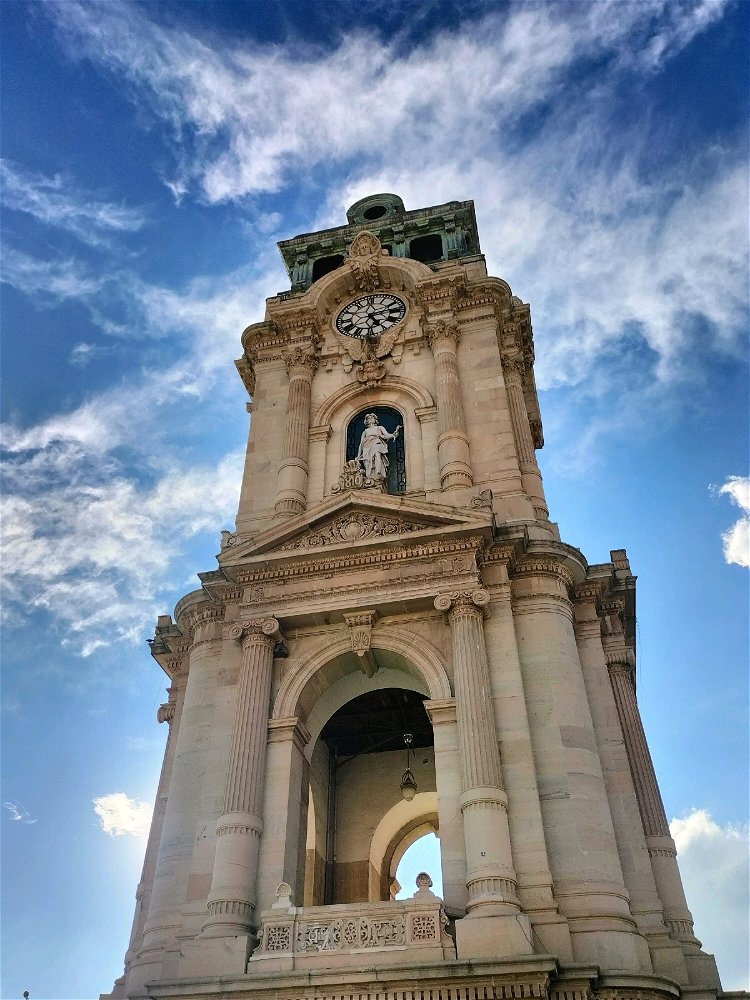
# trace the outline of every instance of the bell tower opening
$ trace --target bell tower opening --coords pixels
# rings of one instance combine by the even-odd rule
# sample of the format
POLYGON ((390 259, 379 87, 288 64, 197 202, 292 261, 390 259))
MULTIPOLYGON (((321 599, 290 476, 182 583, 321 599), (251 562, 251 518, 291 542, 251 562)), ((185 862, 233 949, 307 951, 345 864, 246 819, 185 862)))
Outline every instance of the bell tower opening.
POLYGON ((392 898, 396 867, 407 848, 424 834, 437 829, 433 729, 423 705, 424 696, 414 691, 398 688, 383 688, 355 697, 340 708, 323 727, 311 764, 311 798, 317 820, 309 823, 305 903, 309 905, 386 901, 392 898), (402 790, 403 778, 408 767, 416 784, 416 792, 402 790), (411 735, 408 752, 404 739, 405 733, 411 735))
MULTIPOLYGON (((350 422, 347 428, 346 449, 346 458, 347 462, 357 458, 365 425, 365 419, 368 413, 374 413, 379 423, 390 434, 394 433, 397 427, 403 427, 404 420, 399 411, 391 407, 374 407, 370 406, 358 413, 350 422)), ((388 467, 386 475, 386 487, 389 494, 403 494, 406 490, 406 469, 405 436, 401 431, 394 440, 389 442, 388 453, 388 467)))

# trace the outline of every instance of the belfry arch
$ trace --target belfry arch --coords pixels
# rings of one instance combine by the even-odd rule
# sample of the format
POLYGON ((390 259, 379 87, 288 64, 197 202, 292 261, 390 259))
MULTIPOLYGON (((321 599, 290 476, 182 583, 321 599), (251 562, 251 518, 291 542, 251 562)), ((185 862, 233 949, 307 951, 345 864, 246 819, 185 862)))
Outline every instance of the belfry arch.
MULTIPOLYGON (((283 766, 303 772, 306 788, 299 798, 304 803, 292 827, 304 844, 304 867, 302 845, 286 846, 288 857, 299 859, 299 867, 289 866, 287 879, 300 903, 310 906, 388 900, 395 867, 404 851, 422 832, 441 831, 441 814, 446 831, 448 867, 460 871, 462 834, 459 803, 450 794, 450 779, 442 775, 442 785, 449 793, 437 797, 438 767, 444 768, 455 752, 455 722, 433 724, 433 712, 453 705, 451 685, 441 654, 425 636, 419 637, 394 623, 373 629, 372 651, 378 668, 370 678, 359 668, 348 633, 331 634, 288 672, 277 693, 273 713, 275 722, 305 734, 283 766), (361 703, 382 702, 383 739, 372 732, 360 744, 334 748, 348 715, 361 703), (407 762, 403 732, 414 730, 411 764, 417 779, 417 794, 411 803, 401 799, 400 781, 407 762), (389 705, 396 711, 401 702, 413 714, 387 720, 389 705), (422 722, 410 722, 418 704, 422 722), (365 817, 354 834, 352 827, 365 817)), ((270 906, 279 870, 261 860, 261 897, 270 906)), ((448 912, 461 912, 464 901, 464 885, 451 886, 450 874, 445 879, 448 912)), ((284 780, 275 767, 275 744, 269 745, 269 780, 284 780)), ((283 798, 293 807, 294 793, 283 798)), ((290 789, 301 784, 290 776, 290 789)))

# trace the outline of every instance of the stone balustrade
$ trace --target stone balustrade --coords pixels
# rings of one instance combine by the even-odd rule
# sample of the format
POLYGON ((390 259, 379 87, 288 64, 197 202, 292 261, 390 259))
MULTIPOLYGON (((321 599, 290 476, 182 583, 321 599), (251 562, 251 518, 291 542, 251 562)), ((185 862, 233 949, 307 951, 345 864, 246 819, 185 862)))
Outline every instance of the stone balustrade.
POLYGON ((249 962, 249 971, 258 972, 362 967, 368 963, 368 954, 379 965, 430 963, 456 957, 454 941, 446 932, 447 919, 441 898, 426 890, 418 891, 411 900, 345 904, 320 907, 295 907, 281 886, 273 908, 263 913, 258 933, 259 945, 249 962))

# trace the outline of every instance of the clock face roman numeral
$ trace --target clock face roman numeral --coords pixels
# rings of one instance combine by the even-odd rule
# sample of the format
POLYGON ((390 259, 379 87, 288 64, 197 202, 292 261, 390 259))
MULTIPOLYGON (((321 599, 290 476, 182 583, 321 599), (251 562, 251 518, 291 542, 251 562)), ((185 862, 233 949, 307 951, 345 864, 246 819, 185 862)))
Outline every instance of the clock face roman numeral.
POLYGON ((406 304, 397 296, 385 293, 361 296, 347 305, 340 313, 336 320, 336 327, 339 332, 347 336, 361 338, 369 336, 374 338, 403 319, 406 313, 406 304))

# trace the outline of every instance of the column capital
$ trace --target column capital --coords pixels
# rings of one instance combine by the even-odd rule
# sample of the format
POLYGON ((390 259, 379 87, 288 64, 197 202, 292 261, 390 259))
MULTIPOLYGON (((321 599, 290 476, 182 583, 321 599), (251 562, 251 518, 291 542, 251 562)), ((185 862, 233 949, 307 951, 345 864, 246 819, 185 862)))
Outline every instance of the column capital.
POLYGON ((522 355, 518 354, 509 354, 503 353, 501 356, 501 363, 506 379, 506 384, 521 387, 526 368, 526 364, 522 355))
POLYGON ((286 656, 286 648, 278 620, 270 616, 266 618, 251 619, 237 622, 231 626, 229 632, 230 636, 242 644, 243 649, 253 644, 266 644, 274 646, 274 656, 286 656))
POLYGON ((289 348, 282 353, 282 357, 289 374, 290 378, 303 378, 307 380, 311 380, 316 371, 319 364, 319 358, 317 352, 313 347, 299 347, 289 348))
POLYGON ((460 329, 455 321, 438 320, 433 323, 425 324, 425 335, 430 347, 433 351, 439 346, 446 346, 455 348, 460 341, 461 337, 460 329))
POLYGON ((487 615, 487 606, 490 602, 490 594, 482 588, 471 591, 463 591, 441 594, 434 599, 434 605, 437 610, 448 613, 448 619, 451 623, 459 615, 487 615))

